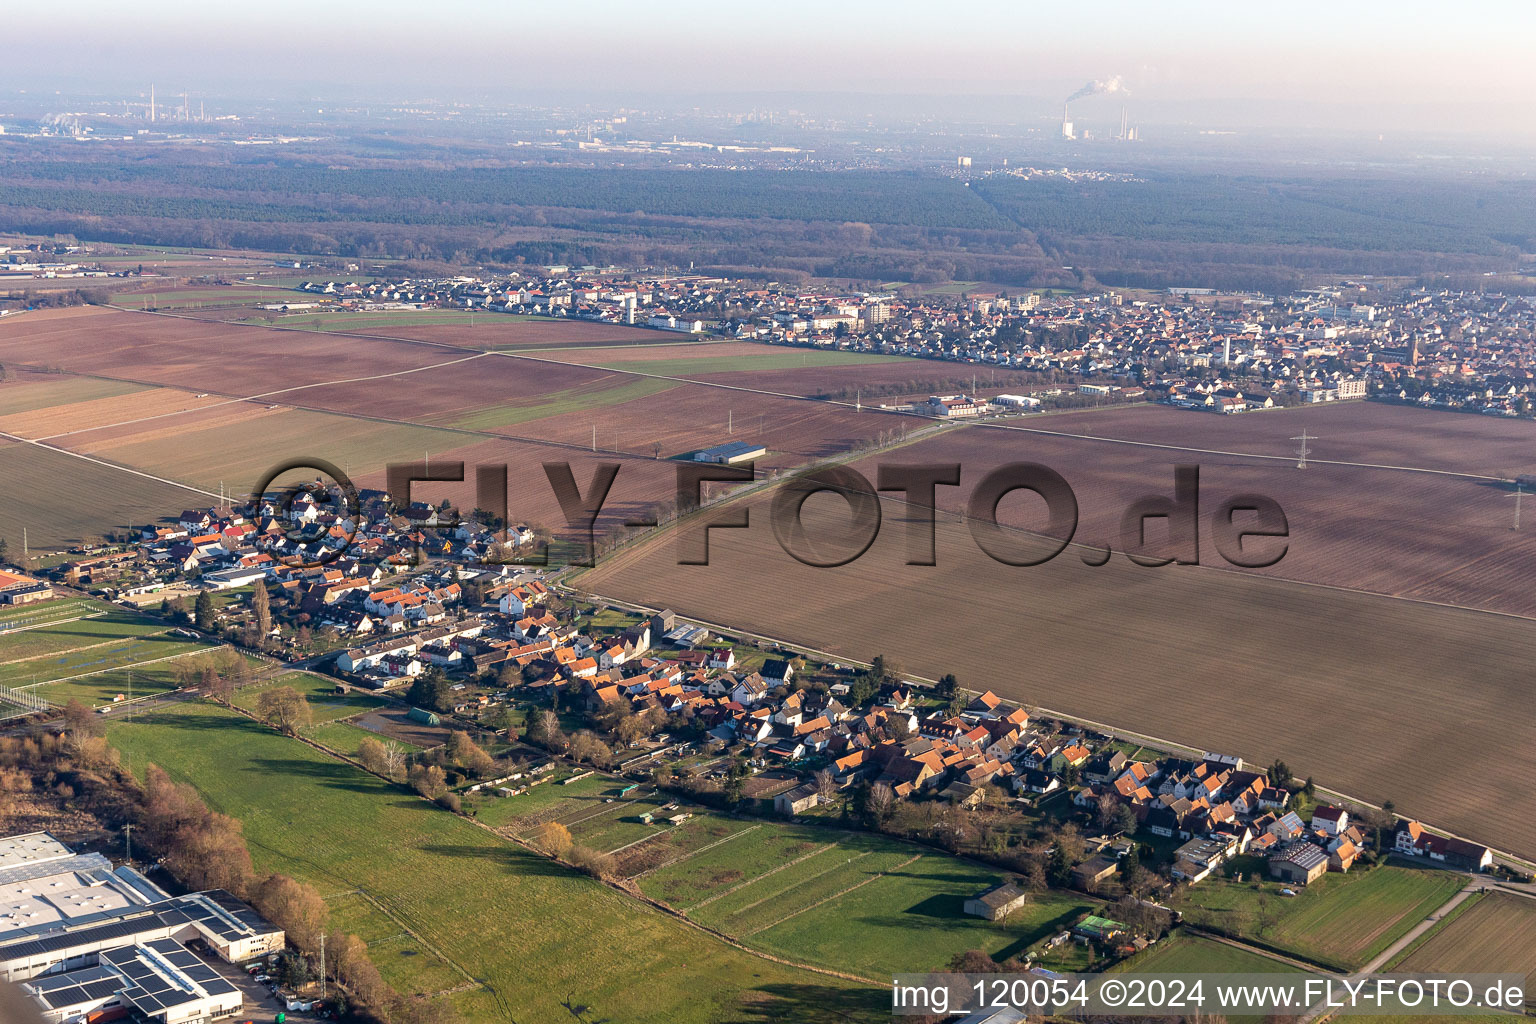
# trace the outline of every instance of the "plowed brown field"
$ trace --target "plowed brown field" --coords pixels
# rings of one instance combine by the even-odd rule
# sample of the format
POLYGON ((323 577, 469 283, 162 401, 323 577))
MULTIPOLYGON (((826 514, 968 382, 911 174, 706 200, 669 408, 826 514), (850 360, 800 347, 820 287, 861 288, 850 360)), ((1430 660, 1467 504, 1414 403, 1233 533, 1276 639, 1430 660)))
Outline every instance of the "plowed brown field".
MULTIPOLYGON (((1529 805, 1529 780, 1536 771, 1536 722, 1527 713, 1531 623, 1523 619, 1434 606, 1195 567, 1142 568, 1117 557, 1102 567, 1086 566, 1073 548, 1043 566, 1002 566, 980 552, 965 526, 940 523, 937 567, 907 567, 900 507, 887 502, 887 521, 873 547, 860 559, 835 570, 807 567, 784 553, 775 541, 763 500, 754 499, 751 529, 713 531, 709 566, 679 566, 670 532, 621 554, 581 577, 579 586, 601 594, 786 639, 856 660, 884 653, 927 679, 954 671, 963 685, 1195 747, 1237 753, 1261 764, 1281 756, 1299 773, 1371 802, 1395 801, 1399 810, 1506 849, 1536 854, 1536 818, 1519 810, 1529 805), (1477 757, 1441 757, 1475 737, 1477 757)), ((815 535, 837 519, 812 501, 806 519, 815 535)))

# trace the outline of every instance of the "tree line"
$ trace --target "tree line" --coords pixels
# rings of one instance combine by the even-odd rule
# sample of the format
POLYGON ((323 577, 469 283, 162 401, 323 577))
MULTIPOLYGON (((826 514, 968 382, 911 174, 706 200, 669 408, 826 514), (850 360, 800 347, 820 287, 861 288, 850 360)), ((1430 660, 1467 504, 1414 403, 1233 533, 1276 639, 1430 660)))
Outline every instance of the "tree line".
POLYGON ((283 971, 288 981, 298 985, 318 977, 318 952, 324 935, 326 977, 338 987, 334 1003, 342 1019, 375 1024, 459 1024, 458 1014, 444 998, 422 999, 397 993, 381 976, 367 954, 366 944, 356 936, 330 927, 324 898, 312 886, 280 873, 262 873, 255 868, 239 820, 211 810, 193 786, 175 781, 159 765, 147 765, 142 784, 121 766, 117 751, 106 743, 99 716, 73 699, 63 710, 61 733, 0 737, 0 820, 22 815, 29 803, 48 802, 90 816, 111 832, 133 824, 135 841, 190 892, 221 888, 244 900, 284 933, 296 953, 284 958, 283 971))

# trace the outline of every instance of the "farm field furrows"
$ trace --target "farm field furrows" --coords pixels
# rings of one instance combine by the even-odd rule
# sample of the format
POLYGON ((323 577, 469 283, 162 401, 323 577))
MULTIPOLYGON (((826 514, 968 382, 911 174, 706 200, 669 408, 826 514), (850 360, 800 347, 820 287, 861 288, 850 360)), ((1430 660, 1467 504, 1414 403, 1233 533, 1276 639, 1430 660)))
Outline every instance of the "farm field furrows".
MULTIPOLYGON (((1236 495, 1257 493, 1274 499, 1286 513, 1290 536, 1284 558, 1272 567, 1250 571, 1281 578, 1461 604, 1482 609, 1536 616, 1536 593, 1524 582, 1536 568, 1536 530, 1513 531, 1511 490, 1478 479, 1322 464, 1298 471, 1292 463, 1166 451, 967 425, 855 464, 872 481, 880 462, 961 464, 961 486, 936 489, 940 508, 960 513, 976 484, 991 470, 1013 461, 1039 462, 1061 474, 1073 488, 1079 511, 1078 542, 1121 549, 1121 520, 1125 510, 1144 495, 1172 497, 1176 464, 1200 467, 1201 564, 1227 566, 1214 545, 1210 522, 1221 502, 1236 495)), ((1022 491, 999 506, 1000 523, 1043 531, 1046 520, 1042 501, 1022 491)), ((1166 525, 1155 520, 1146 527, 1149 538, 1166 537, 1166 525)))
POLYGON ((660 374, 701 382, 799 396, 833 396, 854 402, 861 387, 869 390, 863 397, 866 405, 898 402, 897 395, 921 398, 938 390, 971 390, 974 381, 993 390, 1011 384, 1028 389, 1025 374, 978 372, 963 364, 909 357, 771 345, 745 341, 719 341, 667 346, 532 352, 529 357, 604 366, 640 373, 660 374))
MULTIPOLYGON (((172 388, 150 388, 110 381, 99 381, 92 378, 68 378, 86 384, 97 384, 125 389, 122 393, 74 401, 63 400, 50 407, 0 416, 0 431, 28 438, 50 438, 56 443, 62 442, 59 436, 98 428, 103 425, 138 420, 154 422, 157 417, 166 423, 181 422, 180 415, 227 401, 212 397, 200 397, 188 391, 172 388)), ((5 410, 4 402, 0 400, 0 411, 5 410)))
MULTIPOLYGON (((568 464, 583 495, 587 494, 595 467, 602 462, 617 462, 621 466, 597 521, 598 533, 654 511, 655 505, 672 503, 676 492, 676 463, 645 455, 615 454, 602 449, 595 453, 572 446, 557 447, 516 440, 490 439, 479 441, 460 436, 458 440, 473 442, 456 448, 432 450, 432 460, 464 461, 466 481, 462 483, 419 483, 413 486, 413 498, 435 502, 448 498, 461 508, 475 508, 474 465, 507 465, 509 486, 508 513, 511 520, 566 533, 566 520, 542 465, 547 462, 568 464)), ((357 479, 359 486, 384 487, 384 473, 376 472, 357 479)), ((398 453, 407 459, 412 456, 408 450, 398 453)))
POLYGON ((243 403, 201 413, 74 435, 66 439, 69 448, 217 493, 221 485, 233 492, 248 492, 268 470, 284 459, 314 455, 336 464, 353 479, 381 471, 390 462, 420 461, 424 452, 440 453, 465 442, 462 434, 413 425, 378 422, 358 417, 287 408, 267 409, 243 403))
POLYGON ((1492 893, 1439 929, 1392 969, 1407 972, 1473 972, 1493 970, 1530 974, 1536 973, 1536 900, 1503 893, 1492 893))
POLYGON ((684 377, 696 377, 706 374, 748 374, 759 371, 848 366, 863 367, 916 363, 907 357, 865 354, 833 350, 827 351, 735 341, 663 346, 573 349, 532 354, 540 358, 647 374, 684 377))
POLYGON ((1230 416, 1224 416, 1157 405, 1144 405, 1088 410, 1021 420, 1020 425, 1049 431, 1274 456, 1293 463, 1299 434, 1317 435, 1309 442, 1311 459, 1413 467, 1507 478, 1536 471, 1536 425, 1529 421, 1364 401, 1328 403, 1230 416))
POLYGON ((228 395, 248 396, 322 382, 384 375, 441 363, 457 357, 452 349, 404 342, 381 341, 361 348, 355 339, 326 334, 285 331, 92 307, 29 312, 0 322, 0 363, 56 367, 69 371, 228 395))
MULTIPOLYGON (((1536 822, 1499 810, 1521 804, 1536 761, 1536 725, 1512 711, 1527 699, 1520 666, 1527 662, 1529 623, 1517 619, 1192 567, 1142 568, 1117 557, 1102 567, 1086 566, 1074 548, 1044 565, 1010 568, 981 553, 968 529, 940 515, 936 566, 907 566, 904 510, 886 501, 886 521, 870 550, 838 569, 805 566, 781 550, 767 521, 767 496, 753 496, 750 529, 712 530, 709 566, 678 566, 675 530, 625 550, 575 581, 590 592, 805 644, 837 657, 866 660, 882 652, 927 679, 953 671, 962 685, 1196 748, 1236 753, 1260 764, 1278 757, 1326 786, 1372 802, 1395 801, 1399 811, 1514 852, 1536 853, 1536 822), (1478 735, 1482 757, 1421 772, 1422 751, 1460 743, 1469 732, 1478 735)), ((814 499, 805 506, 808 535, 830 537, 847 514, 827 512, 814 499)))
POLYGON ((291 301, 303 301, 302 294, 274 288, 231 286, 218 287, 204 286, 190 286, 144 289, 111 293, 110 300, 112 304, 136 310, 176 310, 254 304, 273 304, 291 301))
POLYGON ((70 546, 111 531, 149 524, 174 515, 190 503, 207 502, 207 496, 173 484, 147 479, 31 444, 0 441, 0 479, 6 482, 0 498, 0 533, 17 549, 25 525, 31 544, 38 548, 70 546))
POLYGON ((722 390, 684 382, 658 394, 638 397, 624 403, 572 411, 519 425, 517 434, 580 446, 589 445, 595 425, 599 445, 649 457, 658 444, 664 457, 734 440, 764 446, 771 457, 758 465, 761 469, 843 454, 885 432, 926 427, 921 420, 821 403, 722 390))
POLYGON ((362 381, 309 388, 283 398, 303 406, 366 415, 378 415, 420 423, 490 431, 584 407, 601 407, 671 387, 670 382, 649 380, 606 370, 561 364, 535 364, 521 360, 484 356, 416 372, 393 384, 389 381, 362 381))
MULTIPOLYGON (((1288 899, 1278 895, 1279 885, 1266 882, 1262 891, 1219 878, 1190 890, 1180 904, 1187 921, 1231 934, 1248 935, 1294 955, 1341 970, 1359 968, 1457 894, 1466 878, 1458 873, 1430 868, 1409 868, 1393 864, 1341 874, 1332 872, 1288 899), (1272 919, 1259 935, 1253 935, 1264 917, 1272 919)), ((1251 873, 1258 878, 1263 865, 1254 864, 1251 873)))
POLYGON ((677 333, 575 319, 558 319, 527 317, 503 314, 474 314, 472 322, 466 314, 432 323, 424 323, 402 316, 385 322, 382 316, 371 323, 361 321, 369 314, 362 314, 355 318, 337 316, 327 321, 323 328, 332 332, 423 340, 464 347, 506 351, 619 346, 672 346, 680 337, 677 333))
MULTIPOLYGON (((149 761, 199 788, 212 808, 240 819, 258 870, 283 872, 316 885, 326 894, 361 891, 393 921, 462 972, 486 983, 454 997, 460 1009, 473 1019, 555 1020, 565 1014, 559 1000, 575 996, 598 1012, 622 1003, 628 1020, 706 1024, 735 1016, 744 993, 764 1019, 815 1022, 845 1019, 831 1007, 873 1021, 879 997, 860 992, 850 983, 753 958, 594 881, 536 856, 472 824, 303 744, 208 704, 188 704, 110 727, 109 739, 139 771, 149 761)), ((411 965, 383 957, 386 980, 409 987, 411 965)))
POLYGON ((120 397, 142 390, 142 386, 131 383, 36 372, 20 372, 13 374, 7 371, 6 379, 0 382, 0 430, 13 430, 6 424, 17 422, 18 416, 36 411, 46 411, 56 407, 88 402, 98 399, 120 397))

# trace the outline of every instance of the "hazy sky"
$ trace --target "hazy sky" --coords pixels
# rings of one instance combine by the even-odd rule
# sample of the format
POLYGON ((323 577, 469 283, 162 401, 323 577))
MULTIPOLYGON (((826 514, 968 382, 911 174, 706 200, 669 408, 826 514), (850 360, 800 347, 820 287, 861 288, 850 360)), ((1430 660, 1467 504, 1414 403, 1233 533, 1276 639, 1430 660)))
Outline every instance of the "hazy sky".
MULTIPOLYGON (((1395 123, 1422 115, 1433 129, 1470 121, 1495 123, 1536 94, 1536 64, 1528 55, 1536 33, 1536 2, 1472 0, 1455 5, 1407 0, 1152 3, 1109 0, 1093 3, 782 0, 769 4, 686 1, 654 4, 594 0, 574 4, 289 0, 233 5, 165 1, 147 6, 85 1, 60 5, 17 4, 7 14, 8 53, 0 77, 6 88, 77 89, 154 80, 166 89, 210 92, 236 87, 292 96, 335 86, 387 96, 516 95, 666 93, 694 96, 763 91, 1064 96, 1086 80, 1121 75, 1139 103, 1156 107, 1222 101, 1338 105, 1357 110, 1384 109, 1395 123)), ((1523 132, 1536 120, 1525 115, 1508 127, 1523 132)))

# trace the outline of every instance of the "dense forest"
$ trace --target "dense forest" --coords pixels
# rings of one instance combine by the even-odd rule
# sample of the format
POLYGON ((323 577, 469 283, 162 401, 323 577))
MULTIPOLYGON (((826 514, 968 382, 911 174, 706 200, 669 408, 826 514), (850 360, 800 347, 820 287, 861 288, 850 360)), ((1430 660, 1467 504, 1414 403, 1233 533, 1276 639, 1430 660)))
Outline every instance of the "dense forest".
POLYGON ((786 276, 815 275, 869 281, 983 280, 1021 286, 1107 284, 1284 289, 1321 274, 1466 275, 1509 270, 1536 245, 1536 183, 1395 178, 1267 179, 1164 173, 1133 181, 1026 180, 1003 176, 967 181, 921 172, 750 171, 551 167, 347 166, 346 154, 251 154, 102 145, 66 161, 19 142, 0 141, 0 230, 66 235, 106 241, 240 248, 354 257, 397 257, 508 265, 522 263, 685 265, 786 276))

